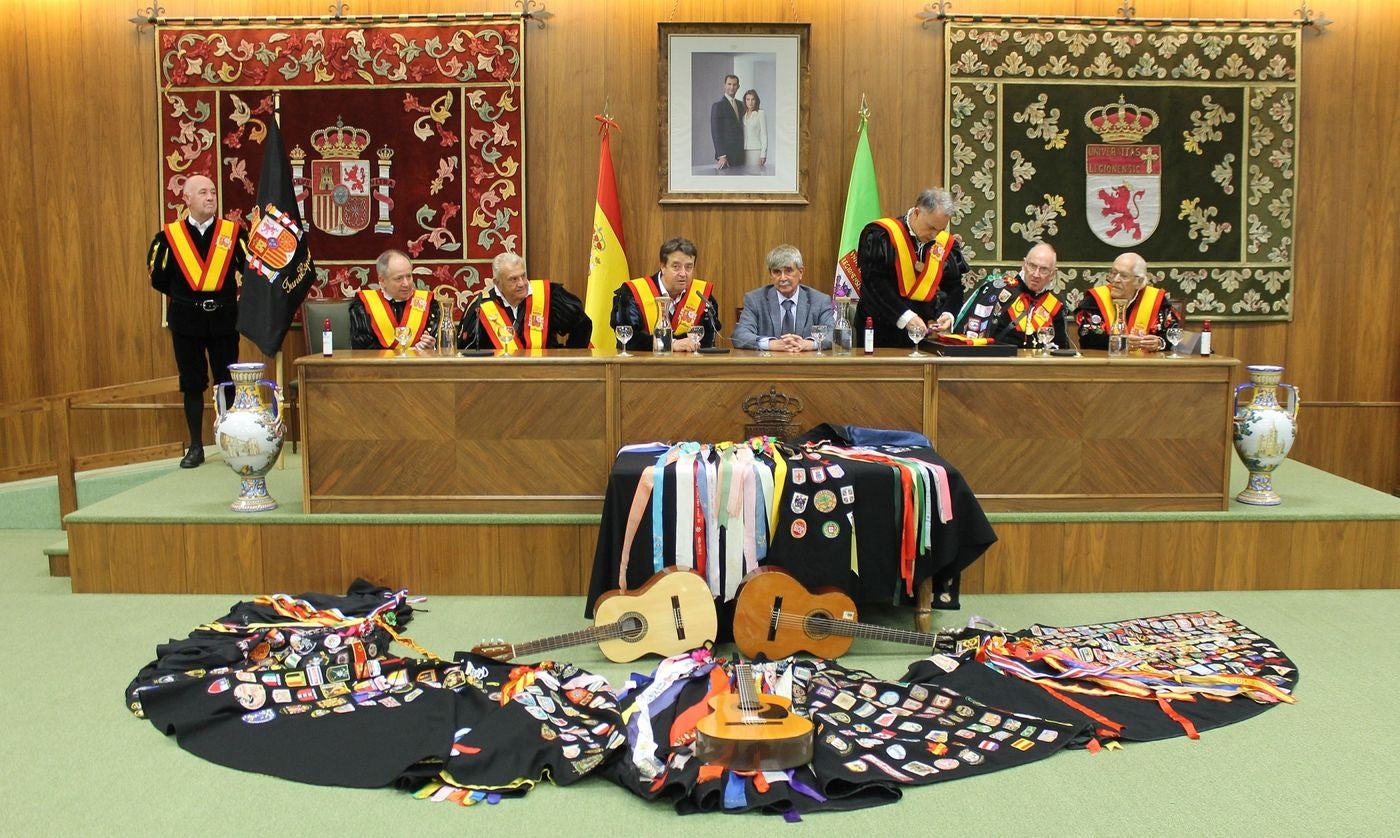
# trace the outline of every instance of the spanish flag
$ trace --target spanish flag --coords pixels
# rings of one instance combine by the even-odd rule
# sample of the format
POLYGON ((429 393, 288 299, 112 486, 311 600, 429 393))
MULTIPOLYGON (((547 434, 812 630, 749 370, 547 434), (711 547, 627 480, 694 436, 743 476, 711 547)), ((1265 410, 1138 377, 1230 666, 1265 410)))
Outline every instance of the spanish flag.
POLYGON ((610 118, 600 115, 594 117, 600 124, 601 148, 585 305, 586 312, 593 323, 594 346, 611 345, 612 341, 602 340, 597 336, 608 334, 613 292, 630 278, 625 251, 621 214, 610 147, 609 129, 618 127, 610 118))
POLYGON ((835 296, 859 296, 861 284, 856 257, 860 234, 864 227, 881 216, 880 204, 873 160, 867 136, 868 110, 862 98, 858 142, 852 165, 839 248, 834 286, 835 296))

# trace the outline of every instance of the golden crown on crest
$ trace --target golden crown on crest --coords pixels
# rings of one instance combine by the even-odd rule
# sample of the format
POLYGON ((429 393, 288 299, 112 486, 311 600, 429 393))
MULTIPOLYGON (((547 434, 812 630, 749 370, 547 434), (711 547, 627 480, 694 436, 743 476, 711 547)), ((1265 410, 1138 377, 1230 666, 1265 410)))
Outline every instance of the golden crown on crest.
POLYGON ((1085 124, 1101 136, 1104 141, 1110 143, 1138 143, 1159 124, 1158 114, 1154 110, 1125 102, 1124 97, 1120 95, 1117 103, 1112 103, 1090 109, 1085 115, 1085 124))
POLYGON ((785 424, 790 422, 795 415, 803 410, 804 406, 800 398, 776 391, 775 386, 770 386, 769 392, 763 394, 747 397, 741 404, 743 411, 759 424, 785 424))
POLYGON ((327 126, 312 133, 310 139, 311 145, 324 159, 356 159, 370 144, 370 135, 368 131, 351 126, 345 126, 339 116, 334 127, 327 126))

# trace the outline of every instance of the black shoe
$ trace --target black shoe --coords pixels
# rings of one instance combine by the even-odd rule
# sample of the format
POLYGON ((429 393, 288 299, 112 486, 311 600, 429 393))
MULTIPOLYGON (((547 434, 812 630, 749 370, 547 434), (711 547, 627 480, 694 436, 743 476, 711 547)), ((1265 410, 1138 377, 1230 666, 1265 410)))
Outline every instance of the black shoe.
POLYGON ((187 469, 196 467, 203 463, 205 458, 203 446, 191 446, 186 452, 179 464, 181 468, 187 469))

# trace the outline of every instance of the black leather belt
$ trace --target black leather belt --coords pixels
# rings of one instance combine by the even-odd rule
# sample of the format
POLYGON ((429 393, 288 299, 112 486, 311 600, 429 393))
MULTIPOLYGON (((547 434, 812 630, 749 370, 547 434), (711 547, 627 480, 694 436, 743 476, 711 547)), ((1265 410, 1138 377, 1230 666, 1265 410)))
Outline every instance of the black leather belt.
POLYGON ((227 306, 233 305, 233 301, 226 301, 213 299, 195 300, 171 297, 175 301, 201 310, 207 312, 212 312, 227 306))

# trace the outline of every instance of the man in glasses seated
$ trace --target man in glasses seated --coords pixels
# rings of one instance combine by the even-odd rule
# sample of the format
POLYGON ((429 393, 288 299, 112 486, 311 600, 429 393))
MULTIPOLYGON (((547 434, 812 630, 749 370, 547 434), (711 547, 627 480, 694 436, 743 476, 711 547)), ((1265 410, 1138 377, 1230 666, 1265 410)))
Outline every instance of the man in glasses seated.
POLYGON ((1075 312, 1081 348, 1106 350, 1113 325, 1121 310, 1123 334, 1128 335, 1128 349, 1153 352, 1162 350, 1166 346, 1165 333, 1172 325, 1180 325, 1180 320, 1164 292, 1149 283, 1147 263, 1140 255, 1128 251, 1114 260, 1107 284, 1091 288, 1075 312))
POLYGON ((1028 251, 1017 274, 989 276, 977 289, 962 310, 953 331, 973 337, 986 337, 1000 343, 1032 345, 1036 333, 1046 328, 1053 329, 1053 342, 1060 347, 1068 347, 1063 303, 1051 288, 1057 271, 1057 254, 1049 243, 1038 243, 1028 251))

